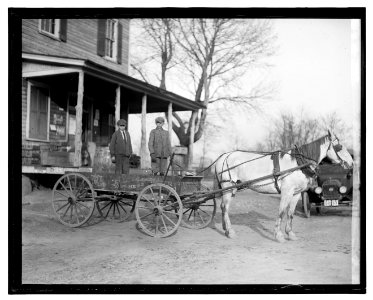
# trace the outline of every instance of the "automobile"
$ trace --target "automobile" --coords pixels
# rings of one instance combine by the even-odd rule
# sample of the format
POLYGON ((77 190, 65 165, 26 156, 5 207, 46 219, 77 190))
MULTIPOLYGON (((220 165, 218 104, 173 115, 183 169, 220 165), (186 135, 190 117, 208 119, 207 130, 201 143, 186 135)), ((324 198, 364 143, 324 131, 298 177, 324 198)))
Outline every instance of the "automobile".
POLYGON ((311 206, 315 204, 317 213, 320 213, 321 206, 328 207, 336 207, 344 205, 352 205, 353 175, 353 169, 346 169, 338 164, 333 164, 327 161, 320 162, 317 179, 317 185, 302 193, 302 199, 303 209, 306 217, 309 218, 310 214, 311 206))

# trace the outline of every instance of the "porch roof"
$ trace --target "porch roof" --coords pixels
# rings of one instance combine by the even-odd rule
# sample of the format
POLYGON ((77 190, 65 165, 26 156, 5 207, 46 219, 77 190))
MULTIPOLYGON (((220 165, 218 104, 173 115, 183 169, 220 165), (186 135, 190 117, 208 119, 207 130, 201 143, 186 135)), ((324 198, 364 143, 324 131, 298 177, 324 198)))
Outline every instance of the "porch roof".
POLYGON ((23 61, 53 66, 53 71, 47 70, 36 72, 25 72, 32 77, 41 76, 47 76, 61 74, 72 73, 81 71, 92 76, 111 83, 117 84, 129 91, 131 98, 131 104, 129 113, 141 113, 141 98, 145 93, 147 96, 147 112, 166 112, 170 101, 173 105, 173 111, 192 111, 205 108, 203 103, 190 100, 184 97, 157 87, 117 71, 113 70, 108 67, 95 63, 89 60, 75 59, 70 58, 36 54, 22 53, 22 57, 23 61))

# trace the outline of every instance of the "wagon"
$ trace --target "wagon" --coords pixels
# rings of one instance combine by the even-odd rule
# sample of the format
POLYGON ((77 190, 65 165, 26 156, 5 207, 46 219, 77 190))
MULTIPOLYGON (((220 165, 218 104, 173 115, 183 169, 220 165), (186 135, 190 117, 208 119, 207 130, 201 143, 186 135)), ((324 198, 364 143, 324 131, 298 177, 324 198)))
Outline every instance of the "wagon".
POLYGON ((54 212, 60 222, 70 227, 78 227, 86 224, 97 210, 99 219, 123 222, 129 219, 135 213, 138 226, 145 233, 154 237, 166 237, 176 232, 180 224, 191 229, 201 229, 206 227, 213 221, 216 211, 216 202, 215 197, 221 196, 222 192, 234 189, 241 190, 261 181, 288 173, 306 167, 308 163, 276 173, 239 183, 233 186, 214 190, 210 190, 202 184, 203 176, 188 176, 177 174, 173 170, 170 176, 167 175, 172 163, 172 158, 165 176, 153 176, 150 170, 132 170, 132 174, 124 175, 105 173, 68 173, 59 178, 54 186, 52 203, 54 212))
POLYGON ((165 237, 174 233, 180 225, 194 229, 206 228, 214 218, 216 210, 215 194, 209 194, 206 198, 202 195, 210 190, 202 184, 203 176, 185 176, 172 171, 170 176, 154 176, 150 170, 131 169, 130 175, 102 173, 68 173, 59 178, 54 186, 52 202, 53 210, 58 220, 63 224, 70 227, 78 227, 90 223, 93 218, 117 222, 123 222, 131 218, 134 212, 140 230, 153 237, 165 237))

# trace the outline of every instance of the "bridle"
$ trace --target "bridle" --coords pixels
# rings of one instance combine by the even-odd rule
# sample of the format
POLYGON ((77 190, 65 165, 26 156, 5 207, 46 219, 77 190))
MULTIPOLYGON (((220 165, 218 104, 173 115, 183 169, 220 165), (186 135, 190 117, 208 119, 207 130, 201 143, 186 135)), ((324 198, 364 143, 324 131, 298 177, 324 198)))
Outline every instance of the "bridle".
POLYGON ((340 144, 339 139, 336 135, 334 140, 330 140, 330 143, 327 151, 329 151, 331 146, 333 147, 333 149, 337 156, 340 161, 339 164, 345 169, 349 169, 351 168, 347 163, 339 154, 339 153, 343 148, 344 147, 340 144), (335 141, 337 141, 337 144, 334 144, 335 141))

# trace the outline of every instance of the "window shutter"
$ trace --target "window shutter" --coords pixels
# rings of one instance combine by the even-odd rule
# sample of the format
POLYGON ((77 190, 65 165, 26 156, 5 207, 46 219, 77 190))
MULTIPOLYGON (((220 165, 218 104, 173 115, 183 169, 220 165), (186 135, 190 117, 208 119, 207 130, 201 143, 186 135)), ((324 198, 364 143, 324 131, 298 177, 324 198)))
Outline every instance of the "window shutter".
POLYGON ((118 37, 117 54, 117 60, 118 64, 122 64, 122 49, 123 31, 123 27, 121 23, 119 21, 118 26, 118 37))
POLYGON ((97 54, 100 56, 105 56, 105 45, 106 27, 106 19, 98 19, 98 25, 97 44, 97 54))
POLYGON ((61 41, 66 42, 67 40, 67 19, 60 19, 60 37, 61 41))

